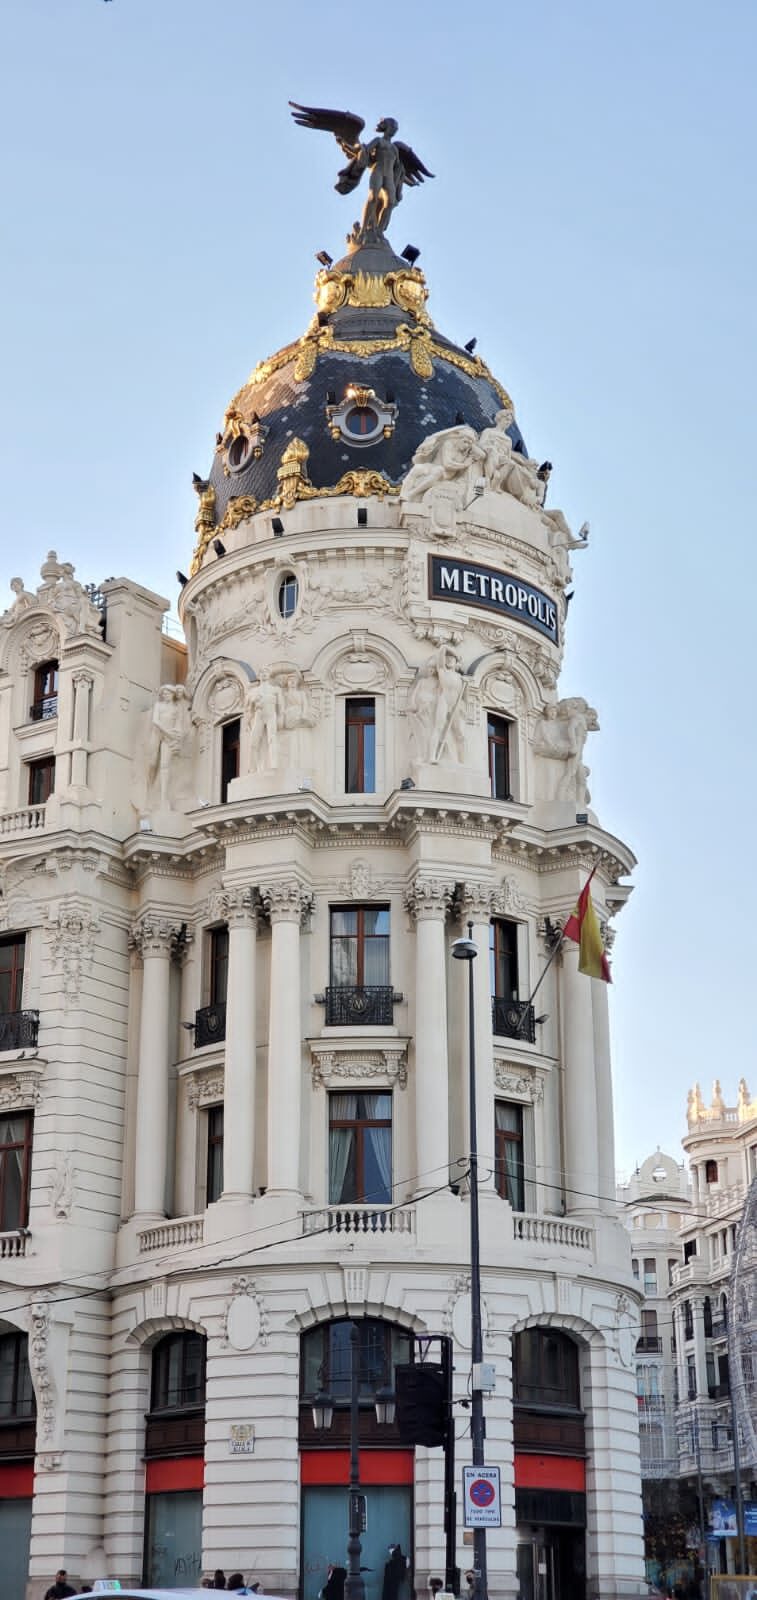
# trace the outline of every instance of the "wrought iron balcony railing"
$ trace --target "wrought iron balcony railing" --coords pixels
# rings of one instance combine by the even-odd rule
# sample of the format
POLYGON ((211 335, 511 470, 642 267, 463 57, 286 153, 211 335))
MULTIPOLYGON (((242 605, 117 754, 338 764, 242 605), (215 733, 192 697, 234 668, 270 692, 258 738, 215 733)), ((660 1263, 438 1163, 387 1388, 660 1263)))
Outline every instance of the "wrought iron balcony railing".
POLYGON ((0 1014, 0 1051, 18 1049, 36 1046, 38 1041, 39 1010, 25 1010, 0 1014))
POLYGON ((391 1026, 393 1022, 393 1005, 402 999, 401 995, 395 992, 391 985, 358 985, 352 986, 330 986, 325 989, 326 1025, 335 1026, 391 1026))
POLYGON ((226 1032, 226 1002, 220 1002, 197 1010, 195 1014, 195 1048, 221 1043, 225 1040, 226 1032))
POLYGON ((31 705, 29 714, 32 721, 45 720, 57 717, 58 713, 58 695, 55 693, 36 700, 31 705))
POLYGON ((534 1008, 526 1002, 492 996, 492 1027, 494 1035, 534 1043, 536 1038, 534 1008))

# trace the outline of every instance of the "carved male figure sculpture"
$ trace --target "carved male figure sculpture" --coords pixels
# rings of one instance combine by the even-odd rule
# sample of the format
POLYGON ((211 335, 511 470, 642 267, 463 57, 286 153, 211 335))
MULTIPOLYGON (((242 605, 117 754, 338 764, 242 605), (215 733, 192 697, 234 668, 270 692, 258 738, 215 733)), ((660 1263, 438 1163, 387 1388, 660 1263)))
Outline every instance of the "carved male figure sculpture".
POLYGON ((260 770, 277 768, 278 762, 278 732, 283 723, 283 699, 281 689, 262 672, 260 678, 247 689, 245 697, 245 719, 249 732, 249 747, 250 763, 253 768, 260 770))

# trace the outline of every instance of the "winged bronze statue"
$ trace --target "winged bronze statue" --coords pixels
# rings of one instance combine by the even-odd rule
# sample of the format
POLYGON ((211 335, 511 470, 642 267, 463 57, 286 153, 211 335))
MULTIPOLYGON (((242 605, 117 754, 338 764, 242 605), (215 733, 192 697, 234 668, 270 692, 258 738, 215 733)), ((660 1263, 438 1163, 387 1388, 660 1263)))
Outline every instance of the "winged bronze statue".
POLYGON ((399 125, 394 118, 383 118, 377 125, 375 137, 366 141, 361 140, 365 120, 350 112, 302 106, 289 101, 295 122, 300 126, 332 133, 349 162, 339 173, 335 189, 342 194, 349 194, 357 187, 364 172, 370 170, 369 191, 360 225, 356 223, 351 237, 354 242, 364 243, 377 235, 384 235, 393 211, 400 202, 404 184, 413 187, 433 176, 410 146, 395 138, 399 125))

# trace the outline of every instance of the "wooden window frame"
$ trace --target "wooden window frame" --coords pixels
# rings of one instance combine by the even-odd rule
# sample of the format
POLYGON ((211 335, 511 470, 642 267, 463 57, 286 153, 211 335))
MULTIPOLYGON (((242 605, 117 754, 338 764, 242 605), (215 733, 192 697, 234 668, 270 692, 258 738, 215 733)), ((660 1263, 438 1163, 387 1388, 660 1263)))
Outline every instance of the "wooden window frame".
POLYGON ((24 1133, 22 1138, 11 1143, 0 1141, 0 1233, 13 1232, 28 1226, 34 1122, 34 1115, 32 1110, 21 1110, 0 1114, 0 1128, 14 1119, 24 1123, 24 1133), (19 1150, 23 1152, 21 1183, 21 1200, 20 1213, 17 1220, 11 1221, 6 1215, 6 1203, 5 1192, 7 1159, 10 1154, 19 1150))
MULTIPOLYGON (((390 1102, 390 1113, 388 1118, 369 1118, 365 1117, 341 1118, 332 1116, 332 1108, 334 1101, 334 1093, 329 1094, 329 1144, 332 1131, 348 1130, 354 1134, 355 1162, 355 1195, 349 1199, 328 1203, 332 1204, 354 1205, 391 1203, 392 1194, 391 1185, 387 1203, 366 1200, 365 1161, 365 1132, 370 1129, 381 1128, 390 1128, 390 1152, 393 1159, 393 1099, 390 1089, 378 1089, 365 1092, 388 1095, 390 1102)), ((357 1097, 361 1094, 361 1090, 345 1090, 336 1092, 342 1094, 354 1093, 357 1097)))
POLYGON ((0 1346, 13 1347, 13 1364, 10 1401, 12 1409, 5 1413, 0 1408, 0 1425, 29 1422, 36 1416, 36 1399, 31 1376, 28 1349, 28 1336, 19 1330, 10 1330, 0 1335, 0 1346), (21 1404, 24 1386, 28 1388, 28 1404, 23 1408, 21 1404), (29 1379, 25 1386, 24 1380, 25 1376, 29 1379))
POLYGON ((490 929, 490 977, 492 998, 503 1000, 517 1000, 519 996, 519 980, 518 924, 511 919, 499 917, 491 918, 490 929), (501 971, 503 964, 503 937, 505 928, 509 930, 508 937, 510 944, 509 959, 514 972, 514 982, 512 986, 512 993, 506 992, 500 987, 501 971))
MULTIPOLYGON (((329 982, 332 987, 364 987, 366 983, 365 976, 365 949, 368 938, 372 941, 385 940, 387 954, 386 967, 387 975, 390 970, 390 926, 385 934, 373 933, 365 934, 365 913, 385 912, 390 920, 390 905, 382 903, 361 905, 335 905, 330 908, 329 939, 329 982), (355 946, 355 974, 348 985, 338 983, 334 975, 333 952, 335 940, 342 941, 354 938, 355 946), (334 930, 334 914, 353 914, 357 917, 355 934, 343 932, 336 934, 334 930)), ((386 985, 392 980, 387 976, 386 985)))
POLYGON ((345 793, 376 793, 376 701, 374 696, 348 696, 345 701, 344 721, 345 729, 345 752, 344 781, 345 793), (372 751, 373 781, 369 784, 366 768, 366 735, 368 731, 372 731, 372 751), (353 740, 355 745, 354 771, 355 781, 351 783, 352 751, 353 740), (370 708, 370 716, 358 716, 356 708, 370 708))
POLYGON ((189 1331, 165 1334, 153 1348, 152 1361, 150 1401, 150 1415, 163 1413, 175 1414, 181 1411, 195 1412, 204 1408, 206 1393, 207 1343, 203 1335, 189 1331), (203 1351, 201 1396, 190 1399, 186 1398, 186 1368, 185 1352, 190 1348, 190 1341, 199 1339, 202 1343, 203 1351), (159 1392, 163 1379, 163 1367, 165 1374, 165 1396, 169 1394, 168 1383, 170 1364, 169 1347, 178 1344, 182 1350, 180 1398, 172 1403, 159 1392), (166 1351, 166 1360, 162 1359, 166 1351))
POLYGON ((214 1202, 220 1199, 223 1189, 224 1178, 223 1167, 224 1129, 223 1125, 224 1104, 220 1103, 207 1109, 206 1191, 205 1200, 206 1205, 214 1202), (220 1187, 217 1193, 213 1192, 215 1187, 211 1182, 211 1176, 215 1168, 214 1155, 220 1146, 220 1187), (220 1132, 217 1131, 216 1124, 220 1116, 220 1132))
POLYGON ((54 791, 55 783, 55 755, 46 755, 28 763, 28 805, 44 805, 54 791), (36 796, 34 792, 38 779, 41 780, 40 787, 43 792, 36 796))
POLYGON ((33 697, 31 709, 32 720, 45 720, 45 707, 49 705, 50 709, 47 713, 49 717, 56 716, 59 688, 59 659, 52 658, 38 664, 34 670, 33 689, 33 697))
POLYGON ((497 713, 487 711, 487 745, 490 786, 492 798, 508 802, 513 799, 512 788, 512 765, 511 732, 513 725, 511 720, 497 713), (497 781, 497 753, 500 749, 504 751, 504 791, 500 793, 497 781))
POLYGON ((22 1010, 24 968, 25 960, 26 934, 3 936, 0 940, 0 971, 9 974, 9 1005, 3 1014, 8 1015, 22 1010), (3 954, 6 950, 10 953, 8 965, 3 964, 3 954))
POLYGON ((502 1096, 497 1096, 495 1102, 494 1154, 495 1166, 495 1189, 500 1198, 509 1200, 507 1178, 506 1149, 509 1144, 518 1144, 520 1151, 519 1173, 520 1203, 512 1208, 519 1213, 525 1211, 526 1180, 525 1175, 525 1114, 523 1105, 518 1102, 505 1100, 502 1096), (496 1127, 496 1103, 506 1104, 520 1113, 520 1133, 496 1127))
POLYGON ((240 775, 241 718, 237 717, 229 720, 221 725, 221 770, 220 797, 222 805, 228 802, 228 785, 240 775))
POLYGON ((207 1003, 212 1006, 225 1004, 227 1000, 229 951, 229 932, 227 924, 220 924, 207 930, 207 1003))

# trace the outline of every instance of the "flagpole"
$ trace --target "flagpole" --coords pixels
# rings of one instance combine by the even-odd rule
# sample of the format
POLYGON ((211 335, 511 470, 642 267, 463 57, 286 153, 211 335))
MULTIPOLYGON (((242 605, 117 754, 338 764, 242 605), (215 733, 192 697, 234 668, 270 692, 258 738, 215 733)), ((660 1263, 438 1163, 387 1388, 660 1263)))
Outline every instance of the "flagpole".
POLYGON ((528 999, 524 1004, 522 1014, 517 1026, 515 1034, 516 1039, 522 1031, 530 1008, 533 1004, 534 999, 551 966, 562 946, 565 937, 563 929, 561 929, 551 951, 548 959, 528 999))

